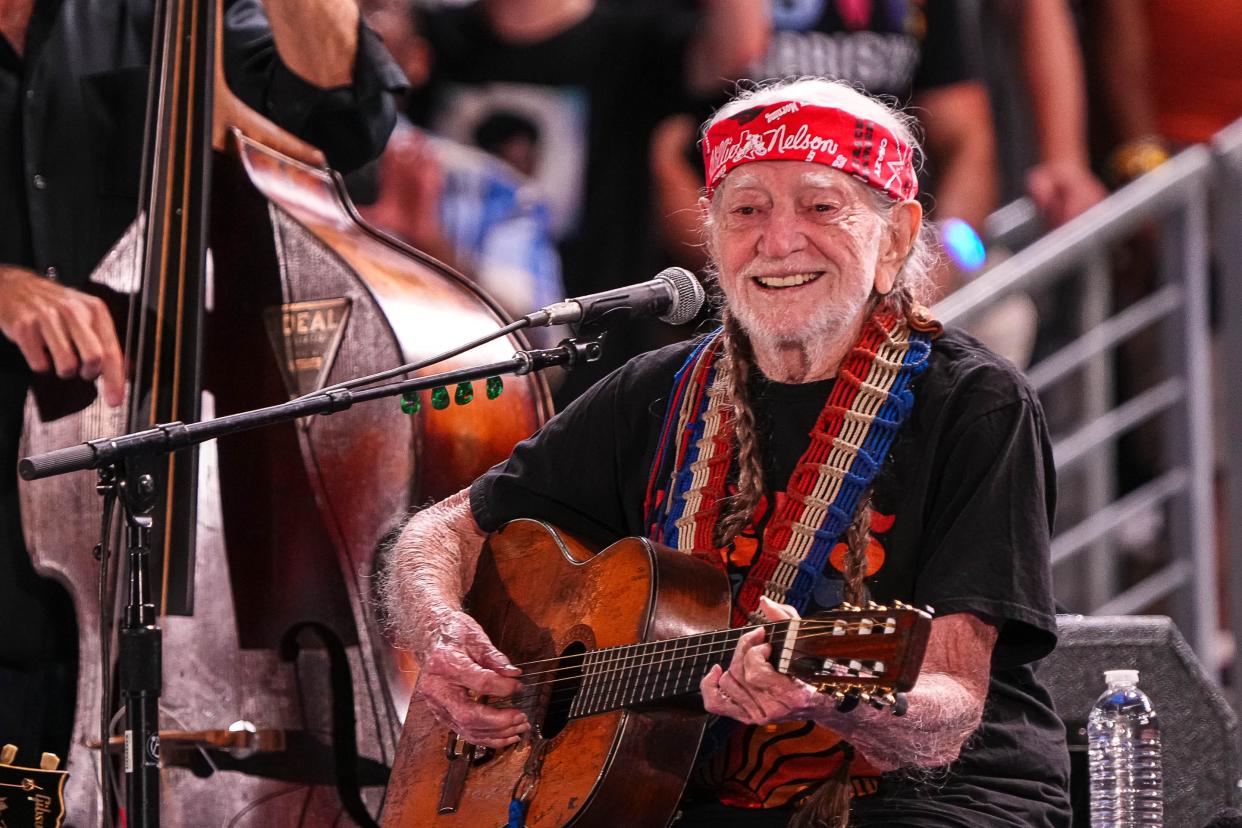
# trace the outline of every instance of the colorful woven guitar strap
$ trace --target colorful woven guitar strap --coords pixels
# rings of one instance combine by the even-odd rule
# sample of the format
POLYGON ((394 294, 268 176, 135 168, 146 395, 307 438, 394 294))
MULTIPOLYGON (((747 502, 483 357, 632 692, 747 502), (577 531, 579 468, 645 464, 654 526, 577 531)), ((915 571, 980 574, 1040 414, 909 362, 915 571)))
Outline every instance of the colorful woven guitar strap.
MULTIPOLYGON (((768 524, 763 551, 751 568, 734 603, 734 626, 760 622, 758 599, 761 594, 805 612, 815 585, 834 547, 848 527, 862 495, 878 473, 900 427, 914 405, 911 382, 927 365, 931 347, 931 334, 911 328, 901 315, 880 311, 870 317, 858 341, 841 363, 830 396, 810 435, 810 445, 798 463, 786 489, 787 499, 768 524)), ((726 566, 725 551, 715 548, 715 531, 727 494, 727 478, 736 453, 732 413, 726 399, 725 377, 718 367, 723 341, 719 329, 698 345, 675 377, 644 504, 651 539, 726 566)))

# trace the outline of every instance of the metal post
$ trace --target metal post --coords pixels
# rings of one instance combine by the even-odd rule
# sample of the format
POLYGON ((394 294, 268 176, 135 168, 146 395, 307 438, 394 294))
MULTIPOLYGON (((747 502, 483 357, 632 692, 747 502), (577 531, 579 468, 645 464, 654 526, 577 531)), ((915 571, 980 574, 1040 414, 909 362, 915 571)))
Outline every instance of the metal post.
POLYGON ((1233 633, 1235 656, 1242 650, 1242 418, 1236 415, 1242 411, 1242 326, 1242 196, 1242 121, 1217 136, 1219 174, 1214 195, 1214 260, 1218 269, 1219 298, 1217 302, 1219 334, 1217 346, 1221 351, 1217 366, 1222 373, 1217 386, 1221 396, 1216 402, 1225 411, 1222 454, 1224 467, 1222 476, 1225 489, 1225 514, 1219 517, 1226 523, 1226 551, 1229 627, 1233 633))
MULTIPOLYGON (((1084 280, 1080 318, 1080 330, 1085 334, 1109 318, 1112 300, 1110 260, 1103 249, 1095 249, 1087 261, 1081 275, 1084 280)), ((1084 464, 1084 517, 1095 514, 1113 502, 1117 494, 1116 440, 1110 439, 1093 449, 1084 464)), ((1115 595, 1119 588, 1115 551, 1116 545, 1109 532, 1087 549, 1084 606, 1093 611, 1115 595)), ((1115 395, 1114 391, 1113 350, 1109 349, 1096 354, 1083 368, 1082 418, 1086 422, 1094 421, 1112 409, 1115 395)))
POLYGON ((1207 292, 1209 235, 1207 217, 1207 190, 1202 188, 1186 197, 1183 208, 1170 216, 1163 226, 1162 272, 1166 280, 1181 279, 1186 293, 1179 325, 1171 325, 1166 337, 1171 369, 1180 369, 1186 380, 1185 404, 1180 417, 1175 417, 1168 442, 1170 465, 1184 465, 1189 475, 1186 496, 1174 502, 1171 541, 1173 555, 1189 561, 1193 573, 1189 595, 1184 589, 1174 612, 1185 626, 1189 640, 1209 673, 1219 678, 1219 657, 1215 646, 1219 603, 1216 590, 1216 542, 1214 523, 1212 426, 1211 413, 1212 381, 1207 292))

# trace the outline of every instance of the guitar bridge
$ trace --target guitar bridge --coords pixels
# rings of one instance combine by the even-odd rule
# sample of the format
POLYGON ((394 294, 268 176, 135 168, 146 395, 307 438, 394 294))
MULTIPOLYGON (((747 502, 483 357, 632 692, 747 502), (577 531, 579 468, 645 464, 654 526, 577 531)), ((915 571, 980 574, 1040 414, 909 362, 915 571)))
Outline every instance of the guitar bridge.
POLYGON ((460 803, 467 775, 474 756, 474 746, 466 742, 456 732, 450 732, 445 749, 448 766, 442 784, 436 813, 443 814, 455 813, 460 803))

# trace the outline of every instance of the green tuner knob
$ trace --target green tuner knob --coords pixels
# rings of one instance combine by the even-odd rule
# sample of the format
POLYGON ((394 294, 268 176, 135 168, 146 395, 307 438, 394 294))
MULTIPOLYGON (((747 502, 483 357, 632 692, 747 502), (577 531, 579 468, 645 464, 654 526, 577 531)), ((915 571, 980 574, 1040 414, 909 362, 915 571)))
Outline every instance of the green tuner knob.
POLYGON ((447 408, 449 404, 449 396, 447 388, 443 386, 433 388, 431 396, 431 403, 434 410, 443 410, 447 408))
POLYGON ((417 392, 407 392, 402 395, 401 408, 402 412, 408 415, 411 415, 421 410, 421 402, 417 392))
POLYGON ((486 385, 486 394, 489 399, 495 399, 500 396, 504 388, 503 380, 498 376, 487 378, 486 385))
POLYGON ((456 388, 454 396, 455 403, 458 405, 465 405, 472 401, 474 396, 474 391, 471 383, 467 381, 459 383, 456 388))

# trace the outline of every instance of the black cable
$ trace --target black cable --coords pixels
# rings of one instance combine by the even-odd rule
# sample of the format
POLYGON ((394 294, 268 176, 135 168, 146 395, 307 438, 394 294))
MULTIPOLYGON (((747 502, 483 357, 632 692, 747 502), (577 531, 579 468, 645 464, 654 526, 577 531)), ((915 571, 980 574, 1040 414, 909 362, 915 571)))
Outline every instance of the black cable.
POLYGON ((109 741, 111 733, 111 663, 110 648, 112 613, 110 581, 110 547, 112 518, 117 496, 115 483, 105 491, 99 544, 95 547, 95 553, 100 565, 98 592, 101 671, 100 776, 102 791, 103 827, 109 828, 113 827, 113 792, 109 764, 111 760, 109 750, 109 741))

